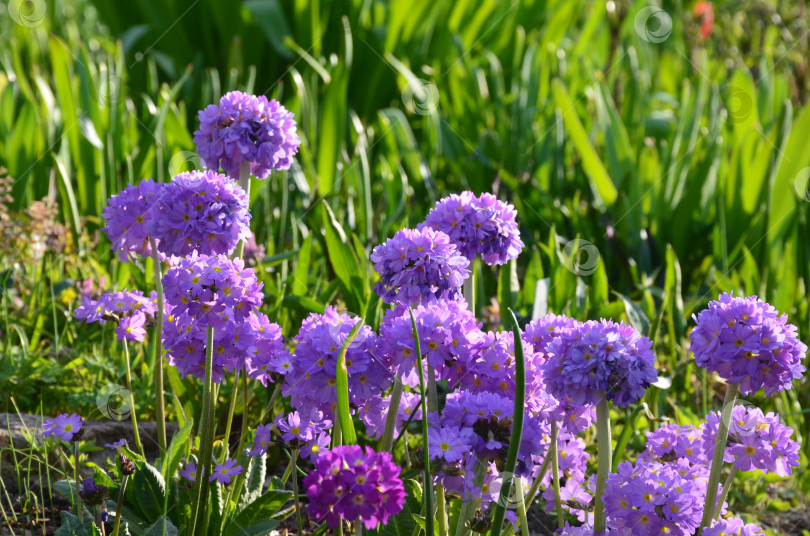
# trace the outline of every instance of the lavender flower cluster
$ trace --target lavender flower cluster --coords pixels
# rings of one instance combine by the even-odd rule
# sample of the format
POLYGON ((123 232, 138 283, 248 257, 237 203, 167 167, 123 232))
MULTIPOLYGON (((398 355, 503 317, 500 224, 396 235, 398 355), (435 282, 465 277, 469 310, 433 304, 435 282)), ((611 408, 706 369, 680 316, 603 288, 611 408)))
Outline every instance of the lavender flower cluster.
POLYGON ((97 300, 85 295, 82 299, 82 305, 74 310, 74 318, 90 323, 97 322, 102 325, 109 321, 117 323, 116 335, 119 340, 138 341, 143 341, 146 335, 145 325, 152 320, 157 310, 157 298, 155 292, 147 299, 140 290, 104 293, 97 300))
POLYGON ((362 522, 367 529, 373 529, 380 523, 385 525, 390 517, 397 514, 402 509, 406 496, 403 483, 400 477, 400 468, 393 462, 390 454, 386 452, 375 452, 368 447, 364 449, 355 445, 337 447, 320 455, 316 461, 314 471, 305 477, 303 483, 309 502, 309 511, 317 521, 326 521, 328 527, 334 529, 338 527, 342 520, 362 522))
POLYGON ((265 179, 273 169, 282 170, 289 168, 300 144, 295 121, 292 114, 275 100, 269 100, 263 95, 252 95, 233 90, 222 97, 218 105, 212 104, 199 112, 200 127, 194 134, 194 140, 199 154, 206 166, 214 170, 223 169, 231 177, 238 179, 241 165, 248 164, 252 174, 259 179, 265 179))
POLYGON ((102 213, 107 225, 102 229, 107 235, 113 245, 113 249, 118 255, 119 261, 126 262, 133 260, 134 255, 149 256, 153 255, 149 241, 152 231, 152 218, 151 211, 154 204, 162 195, 164 184, 156 183, 151 179, 145 179, 137 185, 130 185, 118 194, 111 197, 102 213))
POLYGON ((793 380, 801 378, 806 368, 801 363, 807 351, 807 346, 797 339, 797 327, 787 323, 787 314, 779 315, 775 308, 754 296, 746 297, 735 297, 724 293, 696 316, 692 315, 697 324, 690 334, 691 348, 698 365, 712 372, 716 372, 732 384, 739 384, 739 390, 744 395, 752 394, 763 388, 767 397, 790 387, 793 380))

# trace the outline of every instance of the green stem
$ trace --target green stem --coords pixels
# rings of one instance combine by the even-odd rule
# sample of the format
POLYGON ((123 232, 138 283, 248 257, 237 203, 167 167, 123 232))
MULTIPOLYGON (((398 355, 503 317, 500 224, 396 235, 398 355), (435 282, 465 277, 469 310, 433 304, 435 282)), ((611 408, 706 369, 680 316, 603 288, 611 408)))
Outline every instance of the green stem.
POLYGON ((362 536, 363 534, 363 523, 358 519, 355 523, 355 536, 362 536))
MULTIPOLYGON (((240 166, 238 182, 240 187, 244 190, 246 195, 248 206, 249 208, 250 200, 251 179, 250 166, 250 162, 243 162, 240 166)), ((245 242, 243 239, 237 246, 233 254, 233 258, 242 258, 244 250, 245 242)))
POLYGON ((263 423, 268 412, 272 413, 273 408, 277 397, 280 391, 281 383, 276 383, 267 406, 263 408, 258 422, 263 423))
POLYGON ((155 284, 158 302, 155 320, 154 373, 156 413, 156 426, 158 443, 161 456, 166 452, 167 444, 165 418, 164 385, 164 369, 162 348, 162 336, 164 317, 164 292, 162 282, 162 267, 155 239, 150 237, 150 245, 153 257, 154 274, 155 284))
POLYGON ((426 515, 426 536, 434 536, 434 524, 432 520, 433 506, 433 481, 431 473, 428 435, 428 397, 424 377, 421 347, 419 339, 418 330, 412 309, 409 309, 411 320, 416 353, 416 365, 418 370, 421 394, 421 403, 423 415, 422 423, 423 441, 424 479, 424 492, 423 496, 425 512, 431 515, 426 515))
POLYGON ((296 523, 299 536, 303 534, 303 521, 301 513, 300 500, 299 496, 298 483, 297 463, 298 455, 298 449, 294 449, 292 453, 292 463, 293 467, 292 482, 296 515, 296 523))
MULTIPOLYGON (((222 448, 222 453, 220 457, 220 463, 224 463, 229 454, 229 448, 228 448, 232 426, 232 420, 234 415, 237 397, 238 397, 238 389, 240 374, 239 368, 235 373, 232 393, 227 416, 225 433, 224 438, 224 444, 226 448, 222 448)), ((241 455, 240 451, 237 451, 238 455, 241 455)))
MULTIPOLYGON (((455 536, 462 536, 468 532, 466 527, 467 521, 471 518, 475 509, 476 501, 471 497, 464 497, 461 507, 456 528, 455 536)), ((476 459, 473 471, 473 488, 479 488, 482 486, 486 472, 487 465, 486 462, 479 459, 476 459)))
POLYGON ((725 501, 727 497, 732 483, 735 476, 736 476, 737 470, 736 468, 732 467, 723 485, 721 493, 719 497, 715 508, 715 512, 713 518, 715 521, 718 520, 722 510, 722 506, 725 501))
POLYGON ((527 517, 527 511, 524 497, 522 477, 517 476, 515 479, 515 486, 517 498, 517 506, 518 514, 521 530, 523 536, 528 536, 530 535, 527 517))
POLYGON ((403 386, 401 378, 398 373, 395 377, 388 409, 381 446, 382 451, 392 452, 393 446, 393 441, 395 433, 396 423, 403 391, 403 386))
POLYGON ((731 416, 739 389, 738 384, 727 385, 722 411, 715 441, 715 448, 710 468, 710 472, 702 520, 699 531, 710 526, 713 518, 717 499, 717 494, 721 472, 723 467, 723 461, 728 435, 731 416))
POLYGON ((564 520, 561 497, 559 468, 558 449, 558 423, 554 420, 551 424, 551 437, 550 452, 552 468, 552 473, 556 512, 559 529, 564 527, 564 520))
POLYGON ((606 485, 606 481, 612 466, 612 447, 609 405, 607 398, 603 395, 596 407, 597 431, 597 476, 595 506, 594 533, 604 533, 606 526, 606 521, 603 497, 606 485))
POLYGON ((464 298, 468 305, 469 310, 475 313, 475 284, 474 265, 470 269, 470 277, 464 280, 462 289, 464 298))
POLYGON ((241 464, 243 453, 245 440, 248 433, 248 407, 249 403, 248 398, 248 374, 243 374, 242 379, 243 409, 241 429, 238 446, 237 453, 239 457, 239 461, 241 464))
POLYGON ((439 536, 447 536, 448 532, 448 523, 446 505, 446 500, 444 488, 441 484, 436 484, 435 489, 437 505, 437 517, 439 532, 439 536))
POLYGON ((200 444, 200 455, 198 461, 198 476, 195 482, 191 515, 187 535, 192 536, 200 536, 205 533, 205 515, 208 502, 208 481, 211 465, 215 423, 214 416, 213 377, 212 379, 214 329, 210 325, 207 330, 205 377, 203 391, 203 404, 199 430, 200 444))
POLYGON ((79 465, 80 449, 78 440, 74 440, 74 478, 76 489, 75 503, 76 509, 76 514, 79 520, 82 520, 82 500, 80 495, 81 491, 81 485, 79 479, 79 465))
POLYGON ((129 392, 130 400, 130 414, 132 422, 134 439, 136 448, 145 459, 144 452, 139 433, 139 429, 136 414, 134 395, 132 391, 131 369, 130 354, 128 348, 127 340, 123 341, 125 361, 125 375, 126 387, 129 392))
POLYGON ((290 476, 296 468, 296 462, 295 458, 291 456, 290 461, 287 466, 281 478, 282 483, 286 484, 286 483, 290 476))
POLYGON ((117 501, 114 524, 112 534, 112 536, 118 536, 119 532, 121 517, 121 511, 123 506, 124 496, 129 475, 124 475, 122 481, 122 482, 117 501))

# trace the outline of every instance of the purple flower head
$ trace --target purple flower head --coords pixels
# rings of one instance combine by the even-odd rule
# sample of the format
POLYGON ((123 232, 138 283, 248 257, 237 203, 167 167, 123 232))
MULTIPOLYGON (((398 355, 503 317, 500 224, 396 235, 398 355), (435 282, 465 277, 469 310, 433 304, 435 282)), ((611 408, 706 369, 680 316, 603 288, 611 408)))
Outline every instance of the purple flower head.
POLYGON ((440 458, 448 462, 458 462, 470 449, 470 443, 469 438, 459 435, 457 428, 431 428, 428 435, 429 439, 429 450, 433 458, 440 458))
POLYGON ((543 366, 544 376, 551 392, 555 397, 574 405, 597 404, 603 395, 620 407, 625 407, 642 397, 646 388, 657 380, 657 372, 654 365, 655 356, 652 350, 652 342, 635 331, 631 326, 604 319, 600 321, 588 321, 563 330, 547 347, 548 360, 543 366))
POLYGON ((107 487, 96 483, 92 478, 87 478, 82 481, 80 493, 79 494, 81 498, 87 505, 95 507, 106 503, 106 502, 109 497, 109 491, 107 487))
POLYGON ((151 220, 150 231, 153 237, 159 240, 157 249, 167 256, 183 257, 195 252, 206 255, 230 254, 239 242, 250 237, 250 216, 247 197, 243 189, 226 176, 212 171, 192 171, 178 174, 170 183, 166 184, 158 201, 153 205, 150 215, 151 220))
MULTIPOLYGON (((359 408, 359 415, 366 428, 367 436, 377 439, 382 437, 390 403, 390 396, 371 398, 359 408)), ((405 392, 402 395, 395 425, 395 435, 398 436, 404 424, 412 420, 417 422, 422 420, 421 397, 416 393, 405 392)))
POLYGON ((647 448, 644 459, 660 461, 670 461, 678 459, 686 459, 692 464, 709 464, 702 429, 689 425, 679 426, 675 424, 667 424, 652 432, 647 432, 647 448))
POLYGON ((209 479, 210 483, 216 481, 222 484, 230 484, 234 476, 237 476, 243 472, 243 467, 234 459, 230 458, 223 463, 216 465, 209 479))
MULTIPOLYGON (((563 508, 576 516, 580 522, 587 522, 589 517, 589 504, 592 498, 582 481, 570 478, 566 478, 564 484, 560 490, 563 508)), ((545 510, 550 513, 554 511, 556 507, 555 492, 553 486, 546 486, 543 496, 546 501, 545 510)))
POLYGON ((154 204, 162 195, 164 184, 156 183, 150 179, 145 179, 137 185, 130 185, 118 194, 111 197, 102 214, 107 224, 102 229, 107 235, 113 245, 113 250, 117 252, 119 261, 126 262, 134 259, 134 255, 153 256, 149 240, 151 235, 150 224, 150 211, 154 204))
POLYGON ((740 392, 744 395, 752 394, 763 388, 769 397, 777 392, 790 388, 793 380, 801 378, 805 370, 801 362, 807 352, 807 346, 797 339, 797 327, 787 323, 787 315, 778 313, 775 308, 755 296, 737 297, 724 293, 715 301, 709 303, 708 308, 693 316, 696 325, 690 334, 691 347, 697 364, 709 371, 716 372, 731 384, 739 384, 740 392))
POLYGON ((500 265, 518 256, 524 247, 516 221, 516 211, 512 205, 498 200, 493 194, 485 193, 478 197, 466 190, 459 195, 453 194, 439 201, 418 229, 429 227, 447 234, 452 242, 459 248, 460 253, 471 262, 480 254, 485 263, 492 265, 500 265))
POLYGON ((248 451, 248 455, 255 456, 255 455, 264 456, 272 443, 272 433, 273 425, 259 425, 256 430, 254 439, 253 450, 248 451))
POLYGON ((117 441, 109 444, 105 444, 105 447, 110 449, 115 450, 120 447, 124 447, 129 442, 124 438, 122 438, 117 441))
MULTIPOLYGON (((285 376, 285 383, 282 387, 282 394, 291 397, 291 405, 303 414, 309 415, 314 411, 320 411, 328 419, 333 418, 336 401, 336 372, 339 353, 354 326, 360 319, 346 314, 340 314, 330 305, 323 315, 312 314, 306 319, 294 340, 296 344, 291 369, 285 376)), ((370 327, 363 325, 347 349, 345 360, 348 375, 350 404, 361 406, 373 397, 379 397, 382 391, 390 385, 392 377, 390 370, 376 355, 376 335, 370 327)))
POLYGON ((635 465, 625 460, 618 467, 617 473, 609 475, 604 497, 608 526, 622 534, 650 534, 667 533, 679 536, 690 536, 700 524, 706 490, 706 476, 709 470, 699 465, 700 472, 683 472, 675 465, 639 461, 635 465))
POLYGON ((375 247, 370 257, 380 278, 374 290, 384 302, 416 305, 433 301, 438 298, 457 299, 461 296, 460 290, 464 280, 469 277, 468 260, 462 256, 446 234, 428 227, 419 230, 407 229, 401 230, 383 244, 375 247))
POLYGON ((711 527, 707 528, 702 531, 703 536, 765 536, 764 530, 752 523, 746 524, 742 519, 736 518, 729 518, 727 519, 715 521, 711 527))
POLYGON ((525 328, 524 335, 524 339, 531 345, 535 352, 546 354, 548 344, 563 330, 575 327, 578 323, 577 321, 564 315, 548 314, 529 323, 525 328))
POLYGON ((217 170, 222 169, 233 178, 238 178, 241 164, 249 164, 251 173, 259 179, 265 179, 273 169, 283 170, 289 168, 300 144, 293 115, 275 100, 269 100, 263 95, 252 95, 233 90, 222 97, 218 105, 210 105, 199 112, 200 129, 194 132, 194 139, 199 155, 207 167, 217 170))
POLYGON ((266 315, 259 313, 250 314, 247 324, 240 324, 236 334, 234 344, 238 348, 248 353, 245 359, 245 366, 249 376, 262 382, 264 386, 285 373, 287 369, 291 367, 292 357, 284 344, 280 327, 275 323, 270 322, 266 315))
MULTIPOLYGON (((793 429, 780 423, 778 415, 772 413, 764 414, 760 408, 738 405, 733 408, 729 428, 729 434, 724 461, 733 463, 735 468, 742 471, 760 470, 766 473, 774 473, 782 477, 791 476, 794 467, 799 467, 799 443, 792 439, 793 429)), ((720 419, 720 412, 711 412, 707 417, 707 422, 703 428, 703 455, 709 460, 711 456, 720 419)))
POLYGON ((393 463, 390 453, 384 452, 377 453, 367 446, 364 451, 359 445, 337 447, 331 450, 322 451, 315 462, 315 469, 303 479, 303 485, 309 501, 309 512, 317 522, 325 520, 329 528, 337 528, 343 518, 351 522, 362 522, 367 529, 373 529, 379 524, 385 525, 390 518, 402 510, 406 496, 400 474, 400 467, 393 463))
POLYGON ((61 414, 52 419, 47 419, 42 423, 43 437, 56 437, 63 441, 72 441, 80 435, 85 422, 83 418, 77 414, 61 414))
POLYGON ((291 443, 297 446, 301 444, 310 442, 317 438, 323 432, 332 427, 332 421, 324 418, 323 414, 319 411, 313 410, 308 418, 304 417, 297 411, 290 412, 288 415, 279 414, 274 422, 274 426, 280 433, 283 440, 288 443, 291 443))
POLYGON ((195 463, 189 460, 185 465, 183 469, 179 470, 182 477, 191 482, 196 481, 197 477, 197 468, 195 463))
POLYGON ((82 305, 74 311, 74 317, 87 323, 97 322, 102 325, 109 321, 117 322, 116 336, 120 340, 143 341, 146 335, 145 327, 147 320, 151 320, 156 312, 156 299, 148 298, 140 291, 128 291, 112 292, 101 295, 96 301, 87 296, 82 299, 82 305))
MULTIPOLYGON (((439 299, 433 302, 419 306, 413 309, 420 341, 420 348, 424 359, 436 372, 437 379, 457 379, 463 375, 469 363, 477 359, 484 336, 479 323, 464 301, 439 299)), ((418 385, 418 372, 416 368, 416 354, 412 323, 409 310, 404 307, 398 307, 386 312, 380 328, 377 351, 400 373, 405 384, 414 387, 418 385)))

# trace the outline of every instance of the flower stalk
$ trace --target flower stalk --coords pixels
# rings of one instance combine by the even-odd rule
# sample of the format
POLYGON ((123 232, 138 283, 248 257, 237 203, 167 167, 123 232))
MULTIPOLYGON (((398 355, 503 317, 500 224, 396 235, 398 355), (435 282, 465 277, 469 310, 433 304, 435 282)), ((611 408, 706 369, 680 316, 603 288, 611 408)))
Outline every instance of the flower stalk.
POLYGON ((389 404, 381 446, 382 451, 392 452, 394 443, 394 437, 397 419, 403 391, 403 384, 400 375, 396 374, 394 381, 389 404))
POLYGON ((138 424, 136 414, 134 396, 132 390, 131 368, 130 355, 127 342, 125 339, 123 342, 125 362, 125 375, 126 387, 129 392, 131 417, 132 421, 134 439, 136 448, 141 455, 144 456, 144 449, 140 437, 138 424))
POLYGON ((416 321, 413 314, 413 310, 409 308, 412 325, 416 356, 416 365, 418 370, 421 394, 421 403, 423 414, 422 424, 423 438, 424 481, 423 490, 424 488, 423 502, 424 509, 427 515, 425 524, 426 536, 434 536, 434 525, 432 521, 433 505, 433 482, 431 473, 428 434, 428 400, 429 396, 426 391, 426 387, 422 362, 422 354, 416 321))
POLYGON ((715 508, 717 504, 717 496, 720 478, 723 466, 723 462, 729 430, 731 416, 739 390, 739 384, 729 384, 726 389, 721 416, 718 426, 717 434, 715 438, 715 446, 710 468, 710 472, 702 520, 700 526, 701 530, 710 526, 714 515, 715 508))
POLYGON ((549 454, 551 458, 553 486, 554 490, 555 506, 558 525, 558 528, 564 528, 564 520, 561 497, 560 485, 559 462, 558 443, 559 427, 557 421, 551 422, 551 436, 549 450, 549 454))
MULTIPOLYGON (((153 259, 155 285, 158 302, 155 317, 154 372, 156 415, 156 424, 158 444, 161 455, 166 451, 167 445, 165 418, 164 385, 164 371, 162 337, 164 317, 164 292, 162 282, 162 266, 155 239, 150 237, 150 243, 153 259)), ((133 405, 133 415, 135 409, 133 405)))
POLYGON ((120 527, 121 517, 121 512, 123 505, 124 497, 129 475, 124 474, 118 496, 117 501, 114 523, 113 527, 112 536, 118 536, 120 527))
POLYGON ((609 405, 608 399, 603 395, 599 401, 596 408, 597 440, 597 481, 596 485, 594 531, 596 533, 603 533, 606 528, 606 517, 604 509, 604 501, 603 497, 606 486, 606 482, 612 466, 612 446, 610 420, 609 405))

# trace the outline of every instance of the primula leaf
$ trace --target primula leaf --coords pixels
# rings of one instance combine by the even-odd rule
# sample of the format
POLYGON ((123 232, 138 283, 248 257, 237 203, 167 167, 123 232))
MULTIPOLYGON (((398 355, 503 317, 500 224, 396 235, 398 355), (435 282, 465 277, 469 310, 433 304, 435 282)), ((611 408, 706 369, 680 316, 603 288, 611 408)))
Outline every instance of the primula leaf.
POLYGON ((163 475, 164 481, 169 481, 173 476, 179 466, 182 459, 188 450, 190 433, 192 424, 192 420, 188 420, 185 425, 175 434, 166 452, 165 461, 163 464, 163 475))
POLYGON ((238 536, 266 534, 279 523, 271 518, 278 513, 287 502, 293 498, 293 492, 286 490, 269 490, 228 521, 222 536, 238 536))
POLYGON ((266 463, 265 456, 261 455, 250 456, 246 471, 244 483, 244 490, 239 500, 239 509, 240 511, 260 497, 266 474, 266 463))
POLYGON ((178 528, 172 523, 170 519, 159 516, 156 521, 143 532, 143 536, 178 536, 178 528), (165 527, 163 526, 165 521, 165 527))
POLYGON ((153 466, 145 462, 137 463, 137 468, 127 487, 127 497, 130 501, 130 504, 135 504, 140 515, 145 519, 155 519, 162 514, 166 491, 165 481, 159 471, 153 466))

